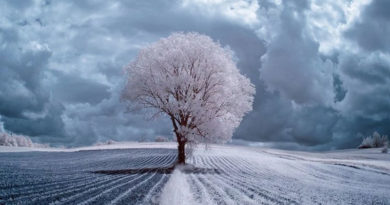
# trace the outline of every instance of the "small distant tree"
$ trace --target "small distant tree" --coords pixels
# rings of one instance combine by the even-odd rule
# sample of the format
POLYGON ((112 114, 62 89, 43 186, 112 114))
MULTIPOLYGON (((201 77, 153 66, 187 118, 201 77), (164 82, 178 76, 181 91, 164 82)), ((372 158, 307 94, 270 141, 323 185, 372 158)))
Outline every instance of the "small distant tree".
POLYGON ((225 142, 230 140, 235 129, 240 123, 244 115, 252 109, 253 97, 255 90, 249 79, 240 74, 232 58, 232 51, 223 48, 209 37, 196 33, 175 33, 166 38, 163 38, 141 50, 135 60, 126 67, 128 75, 127 83, 121 95, 131 108, 140 109, 144 108, 152 110, 154 114, 165 114, 171 121, 178 145, 178 164, 185 164, 186 154, 185 148, 188 143, 192 145, 201 142, 225 142))
POLYGON ((374 132, 372 136, 368 136, 364 138, 363 139, 362 143, 360 144, 358 148, 362 149, 367 148, 376 148, 380 147, 385 146, 385 145, 388 141, 388 137, 386 135, 382 135, 382 137, 378 132, 374 132))
POLYGON ((168 142, 169 141, 168 138, 167 138, 163 136, 158 136, 155 138, 155 142, 168 142))

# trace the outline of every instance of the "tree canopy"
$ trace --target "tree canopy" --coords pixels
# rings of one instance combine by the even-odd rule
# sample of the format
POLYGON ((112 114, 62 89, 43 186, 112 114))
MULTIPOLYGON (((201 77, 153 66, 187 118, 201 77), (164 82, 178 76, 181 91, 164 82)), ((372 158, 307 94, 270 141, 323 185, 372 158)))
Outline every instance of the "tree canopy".
POLYGON ((251 111, 255 92, 255 88, 248 78, 240 74, 233 59, 231 50, 222 47, 207 36, 196 33, 173 33, 169 37, 161 39, 157 42, 146 47, 141 50, 135 60, 126 67, 128 80, 121 97, 127 101, 129 106, 133 108, 145 108, 150 109, 157 114, 164 113, 171 119, 178 143, 219 142, 225 142, 231 139, 234 131, 239 125, 243 117, 247 112, 251 111))

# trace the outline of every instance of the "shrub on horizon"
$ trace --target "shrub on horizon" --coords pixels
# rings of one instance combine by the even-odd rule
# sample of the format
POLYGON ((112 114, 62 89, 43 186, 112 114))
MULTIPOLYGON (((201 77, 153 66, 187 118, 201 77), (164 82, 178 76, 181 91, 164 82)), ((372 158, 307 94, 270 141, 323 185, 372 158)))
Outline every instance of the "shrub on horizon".
POLYGON ((371 148, 377 148, 382 147, 386 145, 387 145, 388 141, 388 137, 386 135, 382 135, 382 137, 378 132, 374 132, 372 136, 367 136, 367 137, 363 139, 362 143, 360 144, 358 148, 360 149, 371 148))
POLYGON ((10 134, 5 132, 1 132, 3 133, 0 133, 0 146, 20 147, 41 147, 39 148, 45 147, 49 147, 48 145, 36 143, 33 143, 30 137, 23 135, 10 134))
POLYGON ((155 142, 169 142, 169 139, 163 136, 158 136, 155 138, 155 142))

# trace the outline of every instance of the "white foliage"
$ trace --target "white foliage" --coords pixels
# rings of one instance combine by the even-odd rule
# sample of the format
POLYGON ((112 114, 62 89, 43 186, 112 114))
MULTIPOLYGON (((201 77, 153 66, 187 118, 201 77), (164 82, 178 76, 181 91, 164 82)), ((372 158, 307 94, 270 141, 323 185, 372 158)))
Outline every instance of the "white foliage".
POLYGON ((175 33, 141 50, 136 59, 126 69, 128 73, 128 81, 123 93, 122 98, 128 101, 131 108, 152 108, 155 115, 162 113, 168 115, 177 126, 175 132, 184 137, 187 142, 225 142, 231 139, 235 128, 239 126, 243 116, 252 109, 253 97, 255 90, 249 79, 240 74, 232 59, 231 52, 222 48, 219 44, 214 42, 210 37, 196 33, 175 33))
POLYGON ((388 137, 385 135, 381 136, 378 132, 374 132, 372 136, 369 136, 363 139, 362 143, 360 144, 359 148, 374 148, 381 147, 385 146, 388 141, 388 137))
POLYGON ((4 146, 23 147, 34 147, 34 144, 29 137, 21 135, 11 135, 7 133, 3 132, 5 133, 0 133, 0 146, 4 146))

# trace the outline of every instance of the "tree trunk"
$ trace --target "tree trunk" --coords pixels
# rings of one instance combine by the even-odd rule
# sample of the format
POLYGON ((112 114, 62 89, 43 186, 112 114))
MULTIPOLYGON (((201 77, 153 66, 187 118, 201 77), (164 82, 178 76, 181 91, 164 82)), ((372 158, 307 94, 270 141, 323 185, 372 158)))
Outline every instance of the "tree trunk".
POLYGON ((184 166, 186 157, 185 154, 185 145, 187 141, 184 136, 177 132, 178 128, 177 124, 176 123, 173 115, 170 115, 172 123, 174 128, 174 132, 175 132, 178 144, 178 159, 177 164, 183 164, 184 166))
POLYGON ((178 142, 178 159, 177 163, 180 164, 185 164, 185 158, 186 160, 185 151, 185 142, 179 141, 178 142))

